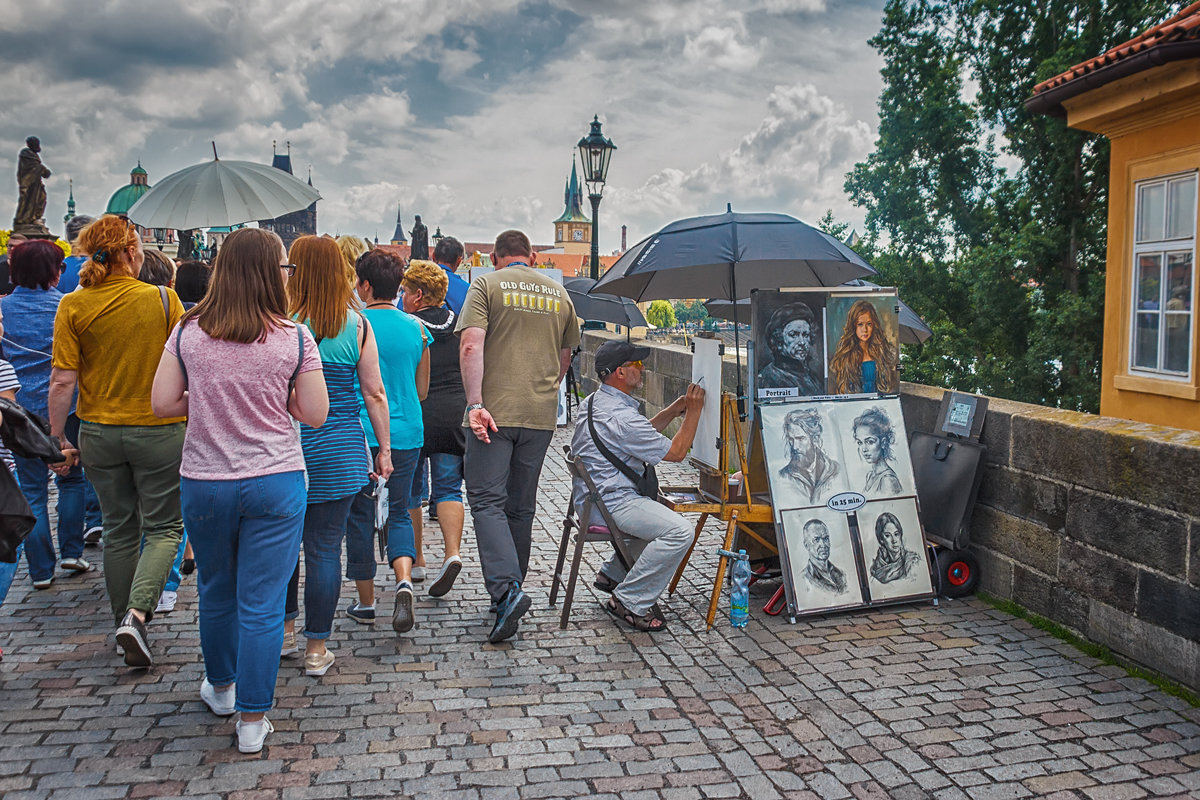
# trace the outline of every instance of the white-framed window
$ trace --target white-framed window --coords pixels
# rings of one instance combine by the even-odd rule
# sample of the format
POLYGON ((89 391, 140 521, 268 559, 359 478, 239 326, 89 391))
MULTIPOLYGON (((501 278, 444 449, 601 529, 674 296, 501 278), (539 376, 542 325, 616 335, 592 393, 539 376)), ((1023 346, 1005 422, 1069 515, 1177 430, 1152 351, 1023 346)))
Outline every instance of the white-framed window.
POLYGON ((1193 302, 1194 292, 1197 212, 1197 172, 1192 172, 1142 181, 1135 184, 1135 222, 1133 255, 1134 289, 1129 363, 1131 372, 1178 379, 1190 378, 1194 324, 1193 302))

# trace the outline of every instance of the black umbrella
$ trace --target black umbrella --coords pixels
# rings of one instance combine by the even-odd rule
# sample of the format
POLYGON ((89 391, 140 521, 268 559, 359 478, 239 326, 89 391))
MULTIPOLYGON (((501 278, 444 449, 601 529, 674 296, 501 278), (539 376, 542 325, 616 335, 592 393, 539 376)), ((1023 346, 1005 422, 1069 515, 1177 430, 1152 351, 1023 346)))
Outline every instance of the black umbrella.
POLYGON ((566 278, 563 283, 575 308, 576 315, 586 321, 606 322, 633 327, 647 327, 647 321, 638 306, 627 298, 604 294, 588 294, 589 290, 595 285, 596 281, 586 277, 566 278))
MULTIPOLYGON (((932 331, 924 321, 905 303, 897 298, 899 306, 899 326, 900 344, 920 344, 932 335, 932 331)), ((719 299, 711 299, 703 302, 710 316, 719 319, 732 321, 735 317, 734 305, 731 301, 719 299)), ((750 314, 750 297, 737 301, 737 317, 748 318, 750 314)), ((863 280, 848 281, 846 286, 878 287, 877 285, 863 280)))
MULTIPOLYGON (((732 300, 750 296, 751 289, 817 286, 835 286, 857 278, 875 274, 875 270, 841 241, 788 215, 771 213, 734 213, 728 206, 725 214, 696 217, 672 222, 624 253, 591 290, 640 300, 709 297, 732 300)), ((735 350, 737 354, 739 382, 737 388, 739 411, 744 417, 743 387, 740 381, 740 356, 735 305, 735 350)))

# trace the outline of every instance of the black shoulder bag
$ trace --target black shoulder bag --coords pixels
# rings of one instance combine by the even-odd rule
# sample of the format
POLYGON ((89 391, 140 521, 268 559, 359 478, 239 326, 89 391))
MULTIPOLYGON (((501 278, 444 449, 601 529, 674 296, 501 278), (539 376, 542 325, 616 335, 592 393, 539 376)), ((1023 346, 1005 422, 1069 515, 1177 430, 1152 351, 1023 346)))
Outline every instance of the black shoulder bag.
POLYGON ((632 482, 637 494, 657 501, 659 493, 659 483, 654 466, 644 462, 644 470, 641 477, 627 464, 615 456, 607 447, 597 434, 593 419, 594 396, 589 399, 588 420, 589 430, 593 440, 601 454, 628 479, 632 482))

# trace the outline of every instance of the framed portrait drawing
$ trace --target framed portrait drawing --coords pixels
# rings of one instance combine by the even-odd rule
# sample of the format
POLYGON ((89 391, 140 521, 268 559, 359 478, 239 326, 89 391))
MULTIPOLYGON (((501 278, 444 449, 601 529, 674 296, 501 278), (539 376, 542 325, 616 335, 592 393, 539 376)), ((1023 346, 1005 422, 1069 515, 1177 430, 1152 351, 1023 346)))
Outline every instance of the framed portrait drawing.
POLYGON ((928 552, 921 529, 915 497, 908 497, 867 503, 856 512, 870 603, 879 603, 931 597, 933 592, 928 552))
POLYGON ((826 395, 824 310, 827 294, 823 292, 797 292, 786 290, 759 290, 752 294, 751 306, 752 328, 754 335, 755 369, 753 376, 754 396, 761 401, 826 395))
POLYGON ((781 404, 762 404, 759 409, 765 460, 772 503, 776 510, 824 505, 832 496, 850 490, 832 403, 800 402, 781 404))
POLYGON ((845 294, 830 294, 826 308, 825 344, 828 357, 826 394, 837 395, 868 393, 894 394, 899 391, 899 328, 898 299, 894 290, 887 292, 845 294))
POLYGON ((793 608, 798 615, 862 606, 864 602, 847 515, 824 507, 779 512, 786 539, 787 562, 793 593, 793 608))
POLYGON ((834 411, 834 427, 840 440, 849 491, 859 492, 868 500, 914 495, 916 491, 911 460, 908 449, 908 439, 898 397, 864 400, 854 400, 828 404, 834 411))

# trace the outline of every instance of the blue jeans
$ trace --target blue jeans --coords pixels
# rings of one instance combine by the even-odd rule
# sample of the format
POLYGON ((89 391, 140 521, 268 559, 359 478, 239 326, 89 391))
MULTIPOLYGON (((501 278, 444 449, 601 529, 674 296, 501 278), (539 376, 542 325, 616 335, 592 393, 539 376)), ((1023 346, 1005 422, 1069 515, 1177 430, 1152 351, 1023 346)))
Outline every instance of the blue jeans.
MULTIPOLYGON (((305 628, 302 635, 310 639, 327 639, 330 635, 341 587, 341 564, 342 542, 345 536, 349 511, 355 495, 349 495, 331 501, 307 504, 303 529, 303 546, 306 580, 304 595, 305 613, 305 628)), ((298 583, 299 564, 297 562, 293 580, 298 583)), ((203 571, 204 565, 199 563, 199 571, 203 571)))
POLYGON ((17 546, 16 560, 12 563, 0 562, 0 605, 2 605, 7 596, 19 565, 20 557, 24 543, 17 546))
POLYGON ((305 490, 303 472, 296 471, 239 480, 213 481, 181 478, 181 498, 184 521, 192 533, 193 548, 203 568, 198 570, 199 628, 207 678, 218 687, 237 682, 236 710, 247 712, 266 711, 272 707, 283 637, 283 605, 290 567, 298 556, 305 512, 305 490))
MULTIPOLYGON (((415 534, 408 511, 410 500, 408 492, 419 457, 420 448, 392 451, 393 472, 386 483, 388 491, 387 553, 389 565, 401 556, 415 559, 415 534)), ((346 578, 352 580, 373 580, 377 571, 374 529, 375 507, 374 482, 354 494, 347 523, 346 548, 347 557, 346 578)), ((377 453, 378 448, 372 448, 372 461, 377 453)))
POLYGON ((443 453, 434 453, 420 460, 413 478, 410 494, 410 508, 419 509, 428 498, 435 506, 441 502, 463 502, 463 456, 443 453), (429 488, 429 480, 432 476, 432 493, 429 488))
POLYGON ((188 539, 186 526, 178 548, 175 559, 173 563, 163 590, 168 591, 176 592, 182 580, 181 568, 188 539))
MULTIPOLYGON (((19 483, 37 521, 27 537, 25 551, 31 580, 38 581, 52 578, 57 563, 54 544, 50 531, 48 511, 48 482, 51 472, 41 459, 16 458, 19 483)), ((60 555, 64 559, 82 557, 84 548, 84 481, 82 469, 77 466, 65 476, 55 476, 59 492, 58 507, 58 542, 60 555)))

